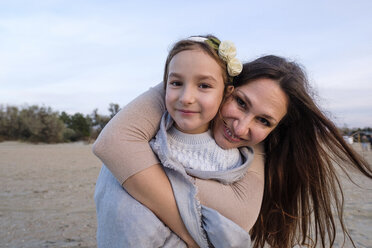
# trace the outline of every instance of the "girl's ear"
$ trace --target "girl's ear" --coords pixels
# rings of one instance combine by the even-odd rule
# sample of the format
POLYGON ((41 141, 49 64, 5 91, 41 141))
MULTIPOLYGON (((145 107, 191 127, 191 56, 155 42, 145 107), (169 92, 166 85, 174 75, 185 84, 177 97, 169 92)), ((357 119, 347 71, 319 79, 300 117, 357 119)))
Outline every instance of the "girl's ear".
POLYGON ((225 96, 230 96, 234 90, 234 86, 230 85, 228 87, 227 85, 225 96))

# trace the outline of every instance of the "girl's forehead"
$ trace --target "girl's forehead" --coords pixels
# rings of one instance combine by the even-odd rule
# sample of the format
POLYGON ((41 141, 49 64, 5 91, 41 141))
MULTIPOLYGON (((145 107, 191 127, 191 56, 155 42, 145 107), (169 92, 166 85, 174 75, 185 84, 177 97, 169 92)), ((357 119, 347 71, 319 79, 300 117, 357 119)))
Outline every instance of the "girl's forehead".
POLYGON ((205 51, 205 50, 198 46, 193 46, 187 49, 181 50, 174 54, 172 58, 172 60, 177 56, 181 54, 188 53, 200 54, 200 56, 207 56, 211 58, 214 58, 209 54, 205 51))
POLYGON ((175 55, 170 62, 167 77, 176 77, 181 78, 185 80, 190 80, 194 81, 198 79, 201 80, 206 79, 210 79, 224 85, 224 80, 223 76, 222 69, 216 61, 210 56, 204 52, 200 50, 185 50, 175 55))

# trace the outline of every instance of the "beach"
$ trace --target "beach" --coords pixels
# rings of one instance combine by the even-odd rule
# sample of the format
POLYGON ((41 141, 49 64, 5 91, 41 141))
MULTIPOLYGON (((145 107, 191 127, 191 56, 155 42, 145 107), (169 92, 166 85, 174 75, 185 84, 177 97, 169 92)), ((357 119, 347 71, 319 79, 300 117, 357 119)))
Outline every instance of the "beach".
POLYGON ((0 146, 0 172, 1 177, 0 186, 1 190, 0 203, 0 219, 1 226, 0 247, 96 247, 95 236, 96 225, 95 212, 95 207, 93 198, 95 183, 102 163, 91 153, 91 146, 83 143, 52 144, 48 145, 44 144, 35 145, 16 142, 2 142, 0 146))
MULTIPOLYGON (((0 199, 0 222, 1 226, 0 239, 0 247, 96 247, 95 235, 96 227, 95 207, 93 197, 95 184, 102 162, 91 153, 92 145, 81 142, 60 144, 32 144, 17 142, 1 142, 0 147, 0 186, 1 190, 0 199)), ((345 194, 345 217, 349 231, 357 247, 372 247, 372 200, 372 182, 358 174, 353 174, 354 180, 362 186, 360 188, 347 181, 343 176, 343 182, 345 194)), ((363 153, 368 162, 372 164, 372 150, 363 153)), ((362 153, 359 143, 354 145, 355 149, 362 153)))

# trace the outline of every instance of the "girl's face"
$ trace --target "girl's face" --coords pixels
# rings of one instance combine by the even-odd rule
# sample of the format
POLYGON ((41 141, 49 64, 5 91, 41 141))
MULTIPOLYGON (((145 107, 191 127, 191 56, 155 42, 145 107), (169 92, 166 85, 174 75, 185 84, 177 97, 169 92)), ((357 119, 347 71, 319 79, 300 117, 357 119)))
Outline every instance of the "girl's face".
POLYGON ((173 57, 169 64, 168 75, 168 80, 166 84, 166 93, 165 100, 167 109, 175 122, 176 128, 185 133, 195 134, 204 132, 208 130, 210 121, 214 118, 218 110, 223 97, 224 87, 224 83, 222 73, 222 69, 218 64, 211 56, 199 49, 181 51, 173 57))
POLYGON ((278 124, 287 112, 288 100, 287 96, 276 81, 270 79, 262 78, 255 80, 237 88, 230 93, 221 108, 221 115, 216 118, 213 130, 214 137, 218 145, 225 149, 234 148, 244 146, 252 146, 264 140, 267 136, 278 124))

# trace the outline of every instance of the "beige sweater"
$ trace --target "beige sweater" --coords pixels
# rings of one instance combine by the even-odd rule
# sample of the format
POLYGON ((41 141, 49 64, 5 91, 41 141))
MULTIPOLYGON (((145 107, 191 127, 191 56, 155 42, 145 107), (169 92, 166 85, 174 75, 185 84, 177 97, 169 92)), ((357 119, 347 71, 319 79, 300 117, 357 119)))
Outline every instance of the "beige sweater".
MULTIPOLYGON (((106 126, 96 141, 93 147, 94 152, 110 170, 117 179, 122 183, 131 176, 159 162, 156 156, 152 151, 148 142, 155 136, 159 128, 160 120, 162 115, 165 110, 164 97, 165 93, 162 84, 158 84, 132 101, 121 110, 106 126)), ((249 231, 255 222, 259 213, 263 194, 264 180, 264 157, 262 145, 254 146, 255 154, 254 159, 245 177, 240 181, 230 185, 224 185, 212 180, 206 180, 196 179, 196 183, 198 190, 198 196, 201 203, 206 206, 217 210, 223 215, 236 223, 246 230, 249 231)))

